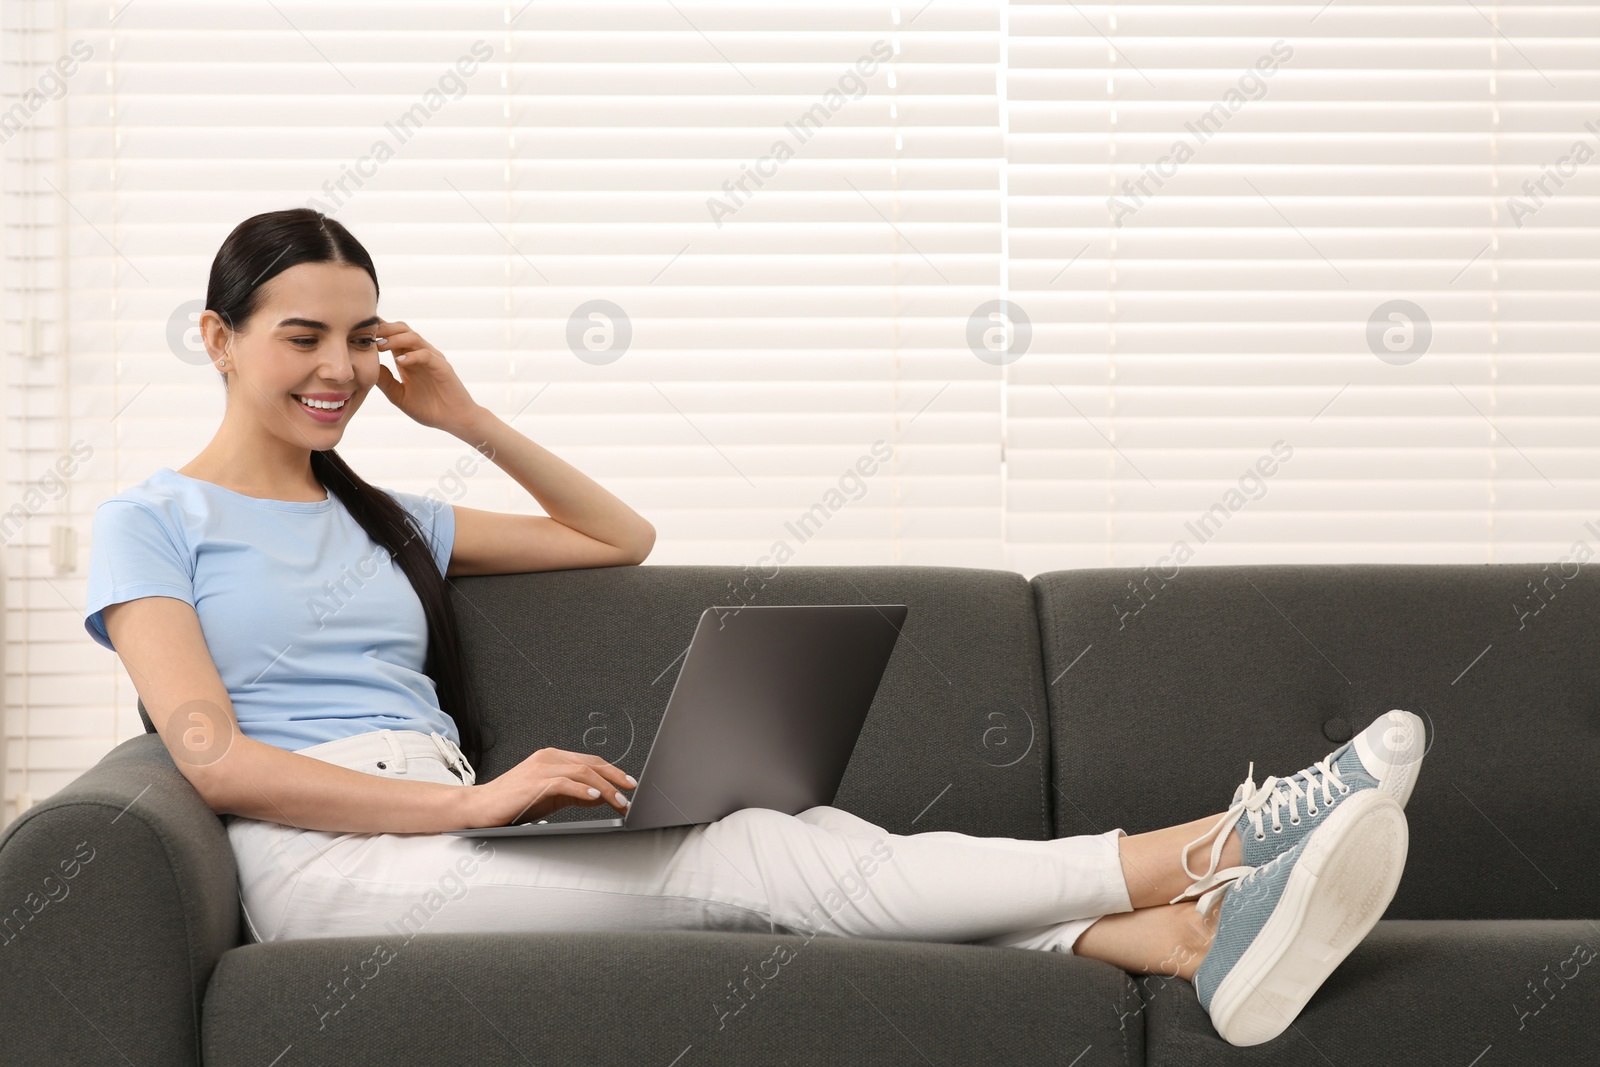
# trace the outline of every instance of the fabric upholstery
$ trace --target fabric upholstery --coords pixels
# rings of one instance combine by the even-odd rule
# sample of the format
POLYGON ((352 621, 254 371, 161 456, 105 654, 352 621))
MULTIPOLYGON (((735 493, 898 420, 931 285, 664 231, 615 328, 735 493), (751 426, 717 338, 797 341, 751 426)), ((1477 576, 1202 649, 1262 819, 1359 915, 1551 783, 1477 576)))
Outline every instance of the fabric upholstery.
POLYGON ((1241 1049, 1222 1041, 1186 983, 1146 975, 1134 980, 1144 1009, 1149 1067, 1237 1067, 1295 1064, 1577 1064, 1594 1062, 1594 1025, 1600 1017, 1600 992, 1597 923, 1572 920, 1381 921, 1316 992, 1289 1029, 1277 1040, 1241 1049))
POLYGON ((1404 877, 1386 917, 1425 919, 1593 918, 1600 915, 1600 851, 1575 844, 1594 836, 1600 797, 1600 658, 1593 653, 1600 622, 1600 585, 1584 575, 1555 588, 1555 565, 1190 566, 1162 584, 1156 572, 1115 569, 1050 572, 1034 577, 1052 725, 1058 836, 1101 831, 1116 824, 1133 834, 1222 812, 1254 760, 1255 780, 1298 772, 1392 707, 1413 711, 1427 722, 1431 745, 1407 810, 1411 841, 1404 877), (1532 599, 1529 582, 1551 582, 1543 601, 1532 599))
POLYGON ((0 894, 6 927, 0 954, 0 1062, 8 1064, 200 1064, 198 1033, 205 987, 219 958, 241 942, 236 866, 221 822, 177 769, 159 737, 146 734, 122 743, 76 780, 23 813, 0 837, 0 894))
MULTIPOLYGON (((1037 636, 1027 583, 1015 572, 943 567, 788 567, 764 582, 754 570, 708 566, 645 566, 455 579, 454 592, 470 668, 487 721, 501 743, 478 766, 480 782, 491 780, 541 746, 591 752, 638 774, 701 612, 712 605, 905 603, 909 612, 834 804, 898 834, 934 829, 1039 840, 1050 836, 1044 777, 1048 744, 1037 636)), ((567 817, 592 817, 592 813, 566 809, 567 817)))
POLYGON ((1189 568, 1162 582, 1147 571, 1016 572, 934 567, 788 567, 767 581, 734 567, 606 568, 452 580, 473 682, 496 743, 477 767, 486 782, 542 745, 594 752, 637 772, 700 611, 712 604, 903 602, 911 610, 835 804, 899 833, 938 829, 1028 838, 1149 829, 1221 811, 1253 758, 1257 778, 1300 770, 1392 706, 1423 714, 1434 742, 1408 810, 1411 851, 1390 912, 1276 1041, 1238 1049, 1218 1038, 1187 982, 1128 974, 1090 958, 992 947, 719 932, 420 935, 381 962, 368 938, 242 944, 233 860, 223 828, 150 734, 127 742, 0 835, 0 903, 13 910, 62 887, 44 880, 83 841, 96 852, 0 953, 0 1063, 197 1064, 329 1063, 596 1062, 690 1063, 1036 1063, 1144 1065, 1409 1062, 1525 1064, 1584 1062, 1599 1003, 1585 954, 1600 948, 1600 857, 1584 845, 1597 831, 1600 667, 1588 646, 1600 620, 1600 589, 1553 566, 1345 565, 1189 568))
POLYGON ((230 952, 213 977, 205 1023, 206 1063, 218 1067, 261 1067, 285 1052, 284 1063, 741 1064, 857 1063, 924 1067, 928 1064, 1051 1063, 1123 1067, 1143 1061, 1143 1029, 1120 1021, 1135 1018, 1138 1002, 1126 974, 1102 964, 1058 954, 994 947, 744 933, 674 932, 418 936, 379 955, 374 941, 351 938, 257 944, 230 952))

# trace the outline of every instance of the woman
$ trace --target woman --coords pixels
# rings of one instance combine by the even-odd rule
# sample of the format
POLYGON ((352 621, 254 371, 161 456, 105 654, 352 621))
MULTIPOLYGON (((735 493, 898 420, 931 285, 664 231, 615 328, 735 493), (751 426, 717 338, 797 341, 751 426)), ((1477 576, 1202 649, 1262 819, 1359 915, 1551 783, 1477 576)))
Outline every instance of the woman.
POLYGON ((828 805, 794 815, 749 808, 707 825, 618 834, 469 840, 439 832, 537 819, 568 805, 626 808, 633 778, 596 755, 546 748, 482 786, 473 772, 483 741, 444 577, 642 563, 656 531, 620 500, 474 402, 446 359, 406 325, 377 316, 378 284, 370 255, 339 222, 305 208, 258 214, 229 234, 212 266, 201 333, 228 393, 225 417, 212 442, 182 470, 165 468, 100 505, 95 514, 86 629, 119 654, 175 763, 229 827, 246 918, 257 940, 429 931, 679 928, 826 933, 835 936, 962 942, 1077 953, 1136 972, 1189 979, 1225 1039, 1247 1045, 1278 1035, 1383 912, 1397 887, 1408 841, 1403 813, 1424 750, 1417 716, 1392 711, 1323 760, 1286 779, 1245 780, 1221 815, 1131 837, 1120 831, 1041 842, 934 832, 899 836, 828 805), (333 450, 373 385, 411 419, 469 442, 530 492, 549 516, 500 515, 368 485, 333 450), (1209 866, 1196 873, 1190 854, 1210 841, 1209 866))

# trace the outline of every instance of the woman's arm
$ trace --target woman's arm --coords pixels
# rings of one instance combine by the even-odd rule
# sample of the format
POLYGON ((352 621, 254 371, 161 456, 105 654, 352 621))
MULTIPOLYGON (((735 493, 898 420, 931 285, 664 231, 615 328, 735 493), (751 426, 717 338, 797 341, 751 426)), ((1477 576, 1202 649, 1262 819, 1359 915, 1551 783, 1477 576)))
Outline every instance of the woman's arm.
POLYGON ((382 350, 394 355, 396 373, 380 363, 378 384, 387 398, 406 415, 422 425, 444 430, 468 443, 497 464, 533 497, 548 516, 492 513, 457 507, 457 538, 446 572, 447 577, 524 572, 551 569, 631 565, 643 562, 652 549, 657 531, 648 521, 592 479, 513 428, 487 408, 475 402, 448 360, 403 321, 381 321, 374 329, 382 350))
POLYGON ((218 763, 228 765, 227 773, 216 775, 205 801, 216 812, 318 830, 371 833, 390 832, 437 832, 475 825, 467 809, 472 789, 440 783, 387 778, 354 770, 239 735, 235 737, 232 750, 218 763))
POLYGON ((550 748, 540 749, 492 782, 471 786, 394 779, 350 769, 250 738, 240 731, 230 699, 207 647, 194 607, 174 597, 149 596, 108 606, 102 613, 106 629, 176 765, 213 811, 310 829, 346 832, 434 832, 535 820, 566 806, 628 808, 623 790, 635 787, 629 776, 600 757, 550 748))
POLYGON ((456 531, 446 572, 447 577, 520 573, 561 569, 636 565, 644 561, 654 543, 655 530, 648 522, 597 483, 486 410, 456 434, 493 459, 530 492, 550 516, 489 512, 452 504, 456 531))
POLYGON ((226 689, 211 658, 194 607, 173 597, 151 596, 107 606, 103 614, 106 629, 152 720, 178 767, 214 811, 311 829, 351 832, 432 832, 473 826, 471 807, 476 789, 438 783, 396 780, 349 769, 246 737, 241 733, 226 689))

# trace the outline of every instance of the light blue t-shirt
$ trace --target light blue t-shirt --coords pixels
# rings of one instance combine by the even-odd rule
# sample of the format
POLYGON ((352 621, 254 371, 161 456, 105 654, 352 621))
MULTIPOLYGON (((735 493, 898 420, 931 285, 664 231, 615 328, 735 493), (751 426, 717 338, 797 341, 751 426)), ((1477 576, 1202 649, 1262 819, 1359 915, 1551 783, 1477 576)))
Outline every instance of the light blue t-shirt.
MULTIPOLYGON (((427 651, 427 625, 422 605, 404 571, 365 532, 332 492, 321 502, 259 500, 165 468, 98 505, 93 518, 85 626, 93 640, 114 652, 100 613, 107 605, 148 596, 172 596, 193 606, 244 735, 291 751, 381 728, 439 733, 460 744, 456 723, 440 708, 434 681, 423 672, 427 651)), ((383 489, 419 520, 441 574, 447 567, 455 536, 454 508, 443 500, 383 489)))

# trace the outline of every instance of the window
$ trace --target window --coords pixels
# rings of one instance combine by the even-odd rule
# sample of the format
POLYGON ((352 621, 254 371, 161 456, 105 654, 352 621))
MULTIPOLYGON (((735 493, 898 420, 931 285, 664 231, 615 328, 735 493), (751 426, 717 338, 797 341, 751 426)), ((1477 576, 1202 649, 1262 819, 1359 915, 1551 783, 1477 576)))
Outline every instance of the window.
MULTIPOLYGON (((1277 4, 729 3, 319 3, 132 5, 0 0, 5 26, 6 429, 8 730, 22 754, 5 796, 50 794, 139 727, 130 684, 80 625, 89 520, 98 501, 203 449, 222 417, 223 392, 192 331, 216 247, 249 214, 308 203, 345 222, 377 259, 385 318, 409 320, 446 354, 478 400, 642 511, 660 532, 652 563, 753 564, 776 551, 797 564, 932 564, 1041 570, 1154 564, 1186 545, 1193 563, 1553 560, 1595 533, 1596 267, 1589 253, 1600 143, 1595 6, 1277 4)), ((536 510, 521 488, 489 463, 455 481, 470 445, 413 423, 372 395, 340 447, 370 482, 490 510, 536 510)))

